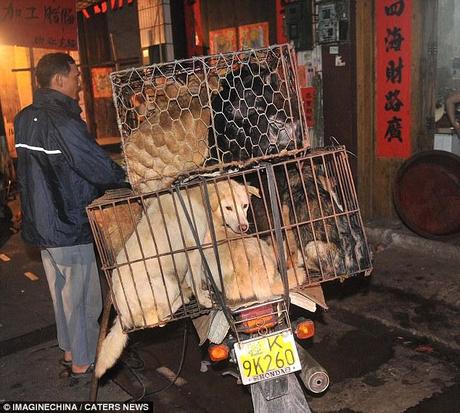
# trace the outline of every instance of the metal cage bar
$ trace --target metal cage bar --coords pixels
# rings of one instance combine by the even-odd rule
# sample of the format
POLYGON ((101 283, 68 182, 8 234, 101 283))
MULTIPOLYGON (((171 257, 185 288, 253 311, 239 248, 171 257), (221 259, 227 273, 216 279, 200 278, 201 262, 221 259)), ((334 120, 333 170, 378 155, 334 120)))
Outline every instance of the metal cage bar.
POLYGON ((224 54, 196 57, 189 59, 113 72, 110 76, 113 89, 113 96, 129 180, 137 192, 149 192, 169 187, 177 176, 192 170, 208 170, 234 163, 241 165, 255 160, 272 159, 280 154, 293 154, 309 146, 308 130, 300 96, 293 48, 289 45, 275 45, 261 49, 252 49, 224 54))
POLYGON ((343 147, 314 150, 294 158, 288 157, 273 163, 254 164, 238 170, 216 170, 207 174, 190 174, 170 189, 137 195, 115 192, 92 203, 87 210, 103 269, 111 287, 113 300, 125 331, 157 326, 184 317, 193 317, 206 312, 213 307, 224 309, 233 328, 238 328, 231 312, 254 304, 283 299, 288 303, 287 296, 290 290, 370 271, 371 261, 347 156, 343 147))

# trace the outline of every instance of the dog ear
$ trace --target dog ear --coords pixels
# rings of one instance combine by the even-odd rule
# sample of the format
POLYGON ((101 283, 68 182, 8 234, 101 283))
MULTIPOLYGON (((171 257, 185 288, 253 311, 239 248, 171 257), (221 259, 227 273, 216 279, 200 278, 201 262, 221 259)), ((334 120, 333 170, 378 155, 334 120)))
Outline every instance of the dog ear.
POLYGON ((325 177, 327 176, 321 173, 318 178, 321 184, 327 191, 331 193, 337 185, 337 181, 335 177, 329 176, 331 177, 325 177))
POLYGON ((217 211, 217 210, 219 207, 219 198, 217 194, 217 187, 216 187, 213 185, 208 185, 208 189, 209 199, 210 206, 212 211, 217 211))
POLYGON ((255 196, 259 198, 261 198, 261 196, 259 188, 252 186, 248 185, 247 187, 248 193, 255 196))

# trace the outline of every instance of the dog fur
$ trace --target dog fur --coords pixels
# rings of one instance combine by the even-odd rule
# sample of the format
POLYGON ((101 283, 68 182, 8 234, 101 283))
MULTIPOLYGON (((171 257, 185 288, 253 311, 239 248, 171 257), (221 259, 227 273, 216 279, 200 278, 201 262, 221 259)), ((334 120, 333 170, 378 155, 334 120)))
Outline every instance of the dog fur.
POLYGON ((295 228, 286 231, 287 248, 289 252, 289 261, 293 266, 297 266, 299 262, 305 263, 307 269, 315 273, 321 273, 325 278, 335 276, 355 273, 366 266, 365 239, 364 234, 355 214, 348 213, 343 209, 351 207, 347 205, 341 205, 344 201, 340 195, 340 187, 335 176, 330 175, 326 176, 323 166, 303 161, 300 166, 292 164, 288 170, 278 182, 283 212, 282 211, 284 225, 296 224, 295 228))
MULTIPOLYGON (((265 240, 254 236, 244 236, 249 227, 240 226, 241 231, 239 235, 224 225, 218 225, 214 227, 218 253, 219 263, 216 261, 210 232, 205 238, 205 244, 204 253, 210 269, 210 273, 214 280, 219 291, 223 292, 228 304, 237 307, 250 301, 262 302, 284 292, 284 287, 278 267, 277 256, 277 250, 265 240)), ((304 283, 306 276, 305 272, 299 269, 291 269, 288 273, 288 281, 290 289, 304 283)), ((260 192, 257 188, 247 185, 248 194, 261 198, 260 192)), ((212 209, 221 208, 223 204, 211 199, 212 209)))
POLYGON ((155 84, 145 84, 142 94, 132 95, 131 101, 137 115, 132 127, 135 131, 123 140, 123 148, 130 181, 136 192, 146 193, 168 188, 179 175, 202 166, 208 155, 208 131, 211 121, 211 113, 209 101, 209 95, 218 92, 217 75, 210 75, 205 78, 205 73, 196 73, 183 79, 161 78, 155 79, 155 84))
MULTIPOLYGON (((310 163, 306 161, 301 163, 296 162, 278 165, 274 169, 276 181, 276 186, 281 208, 281 216, 285 241, 284 245, 287 256, 287 264, 288 268, 303 266, 311 273, 334 274, 343 268, 340 253, 341 240, 338 222, 332 216, 337 213, 341 212, 342 207, 336 195, 335 181, 333 177, 327 177, 315 166, 314 176, 310 163)), ((270 201, 254 203, 254 215, 255 231, 267 233, 274 228, 270 201)), ((268 199, 268 180, 263 176, 259 184, 268 199)))
POLYGON ((326 218, 340 212, 333 196, 334 184, 329 181, 324 174, 312 171, 311 165, 305 162, 299 171, 293 164, 288 170, 287 180, 280 182, 280 193, 283 210, 282 214, 286 225, 293 223, 299 223, 298 227, 292 230, 288 230, 286 236, 290 259, 295 267, 299 261, 304 262, 309 271, 319 271, 324 274, 334 274, 340 267, 340 259, 339 248, 340 242, 339 235, 334 218, 326 218))
MULTIPOLYGON (((181 306, 188 303, 192 293, 196 296, 197 301, 204 307, 211 307, 211 302, 208 291, 202 287, 201 257, 197 249, 184 253, 185 248, 196 248, 196 243, 176 193, 167 192, 154 197, 149 203, 147 213, 143 215, 135 231, 128 240, 116 259, 117 267, 112 276, 112 291, 118 314, 109 333, 103 342, 96 365, 96 376, 101 377, 119 358, 126 344, 128 337, 122 328, 146 327, 166 323, 181 306)), ((248 229, 247 215, 249 196, 245 186, 233 180, 225 180, 207 184, 212 213, 213 225, 217 228, 225 227, 235 234, 248 229)), ((209 230, 203 197, 199 185, 180 192, 193 219, 201 244, 209 230)))
POLYGON ((224 162, 241 161, 257 157, 274 154, 302 147, 305 143, 302 136, 298 103, 295 93, 288 94, 286 81, 281 79, 275 67, 271 68, 266 64, 247 62, 227 74, 221 83, 221 91, 212 98, 212 109, 214 116, 213 129, 210 134, 209 143, 212 158, 224 162), (289 95, 293 96, 288 100, 289 95))
MULTIPOLYGON (((256 301, 263 302, 277 295, 281 295, 284 291, 284 285, 278 267, 278 263, 276 259, 276 249, 265 240, 252 236, 252 237, 225 239, 218 247, 219 262, 222 275, 222 281, 219 276, 218 267, 214 254, 205 249, 206 257, 218 289, 223 292, 228 304, 233 307, 238 307, 245 303, 256 301)), ((292 268, 287 271, 289 288, 297 287, 305 281, 307 274, 300 268, 292 268)), ((224 234, 216 231, 216 235, 224 238, 224 234)))

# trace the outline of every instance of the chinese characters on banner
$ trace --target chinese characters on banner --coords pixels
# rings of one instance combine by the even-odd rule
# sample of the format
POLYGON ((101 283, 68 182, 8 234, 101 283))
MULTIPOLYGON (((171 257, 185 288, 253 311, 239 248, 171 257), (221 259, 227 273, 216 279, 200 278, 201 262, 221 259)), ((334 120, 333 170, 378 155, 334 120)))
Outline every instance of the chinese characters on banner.
POLYGON ((377 156, 389 158, 406 158, 410 156, 411 151, 411 32, 412 0, 376 0, 377 47, 376 65, 377 75, 376 100, 377 135, 377 156))
POLYGON ((0 0, 0 43, 20 46, 57 49, 73 50, 77 50, 77 27, 76 4, 75 0, 0 0))

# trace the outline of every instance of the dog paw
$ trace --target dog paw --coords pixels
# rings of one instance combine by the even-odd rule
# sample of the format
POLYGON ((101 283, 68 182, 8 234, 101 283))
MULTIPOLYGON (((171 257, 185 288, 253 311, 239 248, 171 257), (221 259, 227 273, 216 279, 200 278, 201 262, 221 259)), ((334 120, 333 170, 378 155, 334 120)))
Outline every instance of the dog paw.
POLYGON ((201 291, 197 291, 197 295, 196 298, 199 304, 204 307, 209 308, 213 307, 212 306, 212 302, 209 291, 207 290, 199 290, 201 291))

